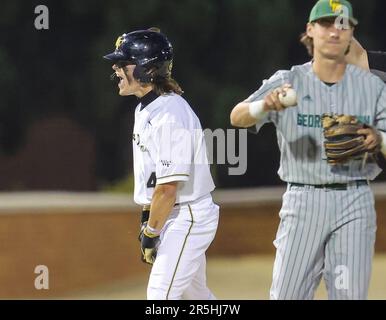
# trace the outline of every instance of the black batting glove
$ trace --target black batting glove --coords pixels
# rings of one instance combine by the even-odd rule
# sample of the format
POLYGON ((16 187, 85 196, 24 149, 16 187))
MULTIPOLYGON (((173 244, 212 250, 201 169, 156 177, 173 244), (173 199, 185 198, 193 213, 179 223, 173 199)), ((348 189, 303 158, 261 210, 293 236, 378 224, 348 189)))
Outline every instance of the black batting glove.
POLYGON ((141 248, 141 261, 152 265, 156 259, 157 251, 160 242, 160 238, 158 234, 153 234, 148 231, 146 227, 145 227, 141 235, 140 234, 141 248))

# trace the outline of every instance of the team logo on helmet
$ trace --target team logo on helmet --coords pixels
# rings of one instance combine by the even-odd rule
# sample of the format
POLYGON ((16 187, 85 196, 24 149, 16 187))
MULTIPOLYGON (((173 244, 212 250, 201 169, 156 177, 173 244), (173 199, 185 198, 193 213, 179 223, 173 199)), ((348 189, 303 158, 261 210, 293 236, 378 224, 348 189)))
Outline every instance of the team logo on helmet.
POLYGON ((119 36, 116 41, 115 44, 116 50, 118 50, 118 49, 121 45, 123 42, 124 41, 123 36, 119 36))
POLYGON ((330 0, 329 3, 330 6, 333 12, 341 11, 342 7, 342 3, 341 5, 340 0, 330 0))
POLYGON ((169 64, 167 70, 167 74, 168 72, 167 76, 170 76, 172 71, 173 65, 173 61, 171 60, 169 64))

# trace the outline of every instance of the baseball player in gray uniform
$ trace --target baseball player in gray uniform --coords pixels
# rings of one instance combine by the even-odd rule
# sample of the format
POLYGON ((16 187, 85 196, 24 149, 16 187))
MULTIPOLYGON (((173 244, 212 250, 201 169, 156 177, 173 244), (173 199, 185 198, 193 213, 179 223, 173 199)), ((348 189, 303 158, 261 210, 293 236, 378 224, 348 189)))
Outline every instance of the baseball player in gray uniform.
POLYGON ((349 50, 357 21, 354 17, 351 4, 347 1, 320 0, 313 6, 303 40, 313 57, 312 61, 302 65, 294 66, 288 71, 278 71, 248 98, 234 107, 231 114, 231 122, 234 126, 243 127, 255 126, 258 131, 264 123, 271 122, 276 126, 277 138, 281 156, 278 174, 287 184, 280 213, 281 220, 274 243, 276 254, 273 270, 273 280, 270 292, 270 299, 312 299, 323 275, 326 285, 329 299, 366 299, 368 291, 376 231, 376 217, 373 195, 369 184, 381 171, 375 161, 351 160, 345 163, 334 165, 327 162, 323 142, 322 115, 326 113, 354 115, 368 126, 359 132, 365 137, 364 145, 368 151, 379 149, 386 158, 386 87, 380 78, 365 70, 346 63, 345 56, 349 50), (296 91, 295 101, 285 100, 290 87, 296 91), (343 29, 336 22, 339 17, 349 21, 343 29))
POLYGON ((135 119, 133 135, 134 173, 135 182, 134 201, 143 207, 140 235, 142 261, 152 265, 146 298, 159 300, 184 299, 216 299, 206 284, 206 251, 214 238, 217 228, 219 216, 219 208, 212 200, 211 193, 215 188, 209 168, 204 137, 199 120, 187 102, 181 97, 182 91, 177 82, 171 77, 173 49, 167 37, 156 29, 139 30, 124 34, 117 39, 115 51, 104 57, 113 63, 114 75, 118 80, 119 94, 123 96, 134 95, 140 99, 135 111, 135 119))

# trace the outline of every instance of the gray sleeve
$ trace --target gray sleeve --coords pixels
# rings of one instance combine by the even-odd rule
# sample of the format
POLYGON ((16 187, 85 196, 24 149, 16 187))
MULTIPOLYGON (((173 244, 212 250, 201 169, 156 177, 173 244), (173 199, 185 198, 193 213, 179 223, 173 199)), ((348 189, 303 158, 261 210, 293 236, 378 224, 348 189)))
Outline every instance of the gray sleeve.
MULTIPOLYGON (((261 87, 247 98, 244 102, 252 102, 264 99, 265 96, 276 88, 281 86, 286 83, 291 83, 290 71, 286 70, 279 70, 272 76, 267 80, 263 80, 263 83, 261 87)), ((253 132, 258 132, 265 123, 272 122, 277 125, 280 117, 279 112, 275 111, 269 111, 267 116, 264 120, 256 124, 250 131, 253 132)))
POLYGON ((386 83, 386 72, 374 69, 369 70, 374 74, 378 76, 380 79, 386 83))
POLYGON ((383 82, 382 85, 381 90, 377 101, 375 119, 375 124, 376 128, 384 132, 386 132, 386 86, 383 82))

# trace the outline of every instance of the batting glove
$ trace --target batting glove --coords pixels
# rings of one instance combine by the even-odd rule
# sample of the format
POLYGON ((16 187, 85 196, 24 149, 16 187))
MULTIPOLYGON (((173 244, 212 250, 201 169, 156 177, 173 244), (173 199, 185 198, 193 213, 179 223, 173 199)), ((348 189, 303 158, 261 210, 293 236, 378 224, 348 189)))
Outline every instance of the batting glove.
POLYGON ((140 234, 141 245, 141 249, 142 257, 141 255, 142 262, 144 262, 152 265, 156 259, 157 251, 160 242, 160 238, 158 234, 154 234, 150 233, 146 227, 145 227, 141 235, 140 234))

